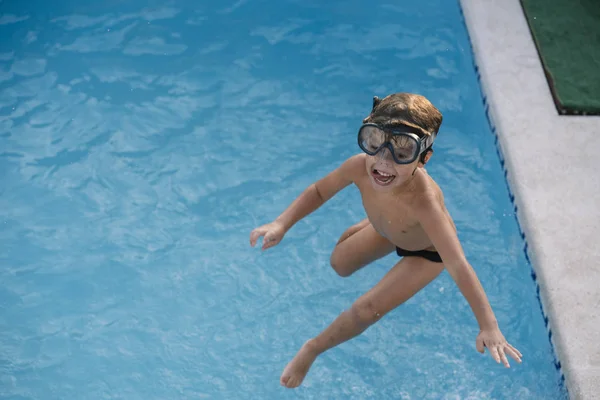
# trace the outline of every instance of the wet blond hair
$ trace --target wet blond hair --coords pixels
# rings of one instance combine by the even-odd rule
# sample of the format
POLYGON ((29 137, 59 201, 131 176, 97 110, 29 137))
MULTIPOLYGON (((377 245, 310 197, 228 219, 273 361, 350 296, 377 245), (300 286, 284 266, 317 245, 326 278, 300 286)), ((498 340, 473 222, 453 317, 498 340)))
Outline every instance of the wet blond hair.
POLYGON ((421 131, 423 135, 437 134, 441 125, 443 117, 440 111, 427 99, 423 96, 417 94, 405 93, 396 93, 387 96, 382 99, 376 96, 373 99, 373 107, 371 113, 363 121, 363 123, 374 123, 384 125, 388 125, 403 124, 417 129, 421 131))

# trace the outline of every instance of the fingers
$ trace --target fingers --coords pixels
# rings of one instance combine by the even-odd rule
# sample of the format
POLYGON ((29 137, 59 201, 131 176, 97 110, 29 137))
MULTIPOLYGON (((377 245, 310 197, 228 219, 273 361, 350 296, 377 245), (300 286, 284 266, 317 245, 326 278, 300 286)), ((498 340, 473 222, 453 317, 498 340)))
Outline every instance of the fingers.
POLYGON ((522 355, 514 347, 507 343, 505 349, 506 353, 507 353, 514 359, 519 363, 521 363, 522 362, 521 357, 522 359, 522 355))
POLYGON ((279 243, 281 239, 278 234, 273 234, 266 225, 253 230, 250 235, 250 244, 253 248, 260 237, 264 236, 262 250, 265 250, 274 246, 279 243))
POLYGON ((499 363, 501 362, 505 367, 510 368, 510 364, 506 355, 507 352, 512 358, 519 363, 523 362, 521 359, 522 355, 516 349, 506 342, 505 344, 493 346, 490 348, 490 352, 493 358, 499 363))
POLYGON ((513 351, 513 352, 517 354, 520 359, 523 357, 521 353, 514 347, 508 343, 507 342, 507 347, 513 351))
POLYGON ((477 351, 483 354, 484 352, 484 348, 485 348, 483 339, 479 337, 478 337, 476 341, 476 347, 477 351))
POLYGON ((490 352, 490 353, 494 359, 497 363, 500 363, 501 361, 498 349, 498 346, 493 346, 488 348, 490 352))
POLYGON ((264 239, 263 242, 262 250, 265 250, 274 246, 279 243, 279 239, 271 236, 268 234, 266 234, 264 239))
POLYGON ((255 246, 258 239, 266 233, 266 229, 260 227, 253 230, 250 235, 250 243, 253 248, 255 246))
POLYGON ((496 335, 481 331, 477 338, 476 343, 477 350, 481 353, 484 353, 484 348, 488 348, 491 356, 498 363, 502 363, 507 368, 511 368, 507 356, 507 354, 519 363, 521 363, 522 354, 515 348, 506 341, 499 331, 498 331, 496 335))
POLYGON ((498 352, 500 356, 501 360, 505 367, 510 368, 510 365, 504 351, 504 346, 498 346, 498 352))
POLYGON ((515 359, 516 362, 521 363, 521 358, 517 352, 512 349, 510 345, 507 345, 505 349, 509 356, 510 356, 515 359))

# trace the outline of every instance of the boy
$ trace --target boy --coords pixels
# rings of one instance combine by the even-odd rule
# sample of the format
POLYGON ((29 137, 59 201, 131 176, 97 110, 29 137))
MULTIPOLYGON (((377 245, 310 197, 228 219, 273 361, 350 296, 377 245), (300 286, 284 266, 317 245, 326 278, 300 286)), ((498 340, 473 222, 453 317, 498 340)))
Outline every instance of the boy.
POLYGON ((506 353, 521 363, 521 353, 506 341, 499 328, 494 314, 476 274, 466 259, 458 239, 455 226, 444 204, 443 195, 439 187, 423 168, 432 155, 432 146, 442 121, 442 114, 423 96, 399 92, 381 99, 374 97, 371 114, 364 119, 357 139, 363 153, 350 157, 336 169, 310 186, 274 221, 253 230, 250 235, 250 245, 254 246, 259 238, 264 236, 262 250, 268 249, 279 243, 287 231, 298 221, 314 211, 339 191, 352 183, 358 187, 368 218, 347 229, 337 243, 331 256, 331 266, 342 277, 348 276, 364 266, 395 251, 402 258, 378 283, 338 317, 318 336, 307 341, 283 371, 280 382, 284 387, 293 388, 299 386, 318 355, 360 334, 386 314, 410 298, 437 277, 445 267, 468 302, 479 324, 480 331, 476 339, 476 349, 483 354, 485 346, 496 361, 509 367, 506 353))

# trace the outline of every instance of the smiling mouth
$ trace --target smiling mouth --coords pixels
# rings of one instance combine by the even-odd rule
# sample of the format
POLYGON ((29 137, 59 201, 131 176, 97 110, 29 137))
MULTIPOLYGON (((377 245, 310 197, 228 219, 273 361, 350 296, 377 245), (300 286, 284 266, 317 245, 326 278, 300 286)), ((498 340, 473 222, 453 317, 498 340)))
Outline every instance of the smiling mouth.
POLYGON ((395 175, 391 174, 375 169, 373 169, 372 174, 372 176, 374 180, 378 185, 385 186, 389 185, 395 178, 395 175))

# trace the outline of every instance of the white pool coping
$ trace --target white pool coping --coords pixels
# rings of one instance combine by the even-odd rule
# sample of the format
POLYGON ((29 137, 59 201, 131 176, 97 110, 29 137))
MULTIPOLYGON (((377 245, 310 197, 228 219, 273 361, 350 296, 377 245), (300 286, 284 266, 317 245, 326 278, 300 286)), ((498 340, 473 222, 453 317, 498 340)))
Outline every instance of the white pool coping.
POLYGON ((560 116, 556 110, 542 66, 519 0, 460 0, 481 80, 482 91, 489 107, 489 117, 498 137, 498 145, 502 154, 520 225, 525 236, 526 250, 536 275, 543 307, 558 361, 556 367, 561 370, 571 399, 600 399, 600 257, 600 116, 560 116))

